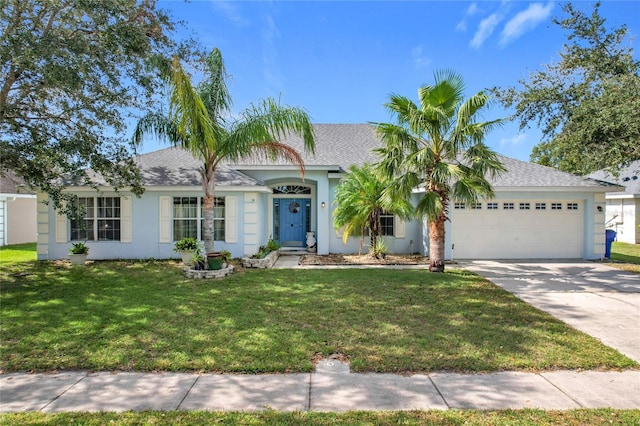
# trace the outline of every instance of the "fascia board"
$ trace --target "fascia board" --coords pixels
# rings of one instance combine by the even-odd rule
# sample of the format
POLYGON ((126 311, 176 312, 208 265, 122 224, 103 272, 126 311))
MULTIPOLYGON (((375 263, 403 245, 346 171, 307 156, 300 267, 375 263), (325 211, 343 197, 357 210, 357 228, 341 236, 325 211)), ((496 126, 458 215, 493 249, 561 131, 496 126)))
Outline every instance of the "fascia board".
MULTIPOLYGON (((232 167, 233 169, 241 172, 246 170, 253 171, 257 171, 259 170, 264 171, 295 170, 299 170, 299 168, 295 166, 287 165, 270 166, 260 165, 233 165, 232 167)), ((335 171, 340 171, 341 167, 337 165, 305 165, 304 168, 305 171, 326 171, 330 172, 335 171)))
POLYGON ((579 187, 581 186, 555 187, 551 186, 547 187, 497 187, 493 187, 494 192, 565 192, 571 192, 594 193, 602 193, 619 191, 619 187, 579 187))
MULTIPOLYGON (((202 192, 202 188, 201 184, 196 186, 149 186, 145 187, 145 192, 202 192)), ((265 186, 215 186, 215 192, 253 192, 272 193, 271 189, 265 186)), ((87 192, 96 192, 95 188, 84 186, 82 187, 67 187, 64 192, 78 192, 82 193, 87 192)), ((99 192, 114 192, 127 193, 131 191, 122 189, 116 191, 111 187, 98 187, 99 192)))
MULTIPOLYGON (((539 193, 548 192, 556 193, 563 192, 595 193, 619 192, 619 188, 615 187, 516 187, 512 186, 506 187, 497 187, 493 186, 494 193, 524 192, 541 192, 539 193)), ((417 188, 412 191, 414 193, 423 193, 427 191, 423 188, 417 188)))
POLYGON ((616 193, 607 193, 605 197, 607 199, 636 199, 640 198, 640 194, 636 194, 616 193))

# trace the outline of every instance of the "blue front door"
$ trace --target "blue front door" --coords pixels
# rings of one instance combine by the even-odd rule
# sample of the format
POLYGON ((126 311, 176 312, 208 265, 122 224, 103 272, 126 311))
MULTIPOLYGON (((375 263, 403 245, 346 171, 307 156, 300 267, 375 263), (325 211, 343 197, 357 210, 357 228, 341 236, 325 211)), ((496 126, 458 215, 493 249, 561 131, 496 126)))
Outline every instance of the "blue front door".
POLYGON ((306 204, 310 200, 304 199, 298 199, 284 198, 279 200, 279 235, 280 243, 284 246, 304 246, 306 227, 306 204))

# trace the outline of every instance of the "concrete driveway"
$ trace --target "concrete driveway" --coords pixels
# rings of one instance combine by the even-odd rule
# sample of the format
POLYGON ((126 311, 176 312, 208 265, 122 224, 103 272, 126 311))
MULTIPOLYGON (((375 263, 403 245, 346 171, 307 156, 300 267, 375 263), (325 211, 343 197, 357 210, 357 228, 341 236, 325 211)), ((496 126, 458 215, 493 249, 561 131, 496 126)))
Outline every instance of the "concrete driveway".
POLYGON ((636 361, 640 362, 640 275, 616 269, 601 263, 581 261, 567 262, 533 261, 479 261, 461 262, 460 266, 483 276, 532 305, 549 313, 575 328, 595 337, 636 361))

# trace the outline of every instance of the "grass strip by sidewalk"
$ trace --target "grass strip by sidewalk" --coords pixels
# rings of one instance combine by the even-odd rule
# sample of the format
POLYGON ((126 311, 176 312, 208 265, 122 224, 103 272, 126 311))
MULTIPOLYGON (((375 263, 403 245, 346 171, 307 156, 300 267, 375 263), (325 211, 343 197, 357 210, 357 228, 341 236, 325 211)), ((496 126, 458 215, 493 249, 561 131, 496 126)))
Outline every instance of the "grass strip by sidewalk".
POLYGON ((302 412, 286 413, 267 411, 255 413, 191 412, 180 411, 166 412, 137 412, 115 413, 111 412, 91 413, 60 413, 56 414, 30 413, 4 414, 0 416, 0 425, 61 425, 80 424, 89 426, 106 424, 120 426, 147 424, 151 425, 162 424, 199 425, 223 424, 262 425, 389 425, 442 425, 510 426, 525 425, 547 426, 556 425, 574 426, 591 425, 640 425, 640 410, 586 409, 559 411, 526 410, 480 411, 473 410, 374 412, 322 413, 310 412, 302 412))
POLYGON ((633 272, 640 273, 640 245, 620 242, 614 242, 611 251, 611 260, 615 261, 610 265, 617 268, 633 272), (617 263, 622 262, 624 263, 617 263))
POLYGON ((336 353, 348 355, 352 371, 391 372, 537 370, 564 369, 620 369, 637 367, 636 363, 587 335, 569 327, 474 274, 454 271, 439 275, 417 270, 252 270, 217 281, 184 279, 176 262, 124 262, 110 261, 72 267, 66 262, 22 263, 0 268, 0 282, 2 292, 0 369, 6 371, 39 371, 65 369, 162 371, 207 371, 253 373, 311 372, 314 359, 336 353))
POLYGON ((14 264, 20 262, 31 262, 36 260, 36 243, 27 243, 23 244, 19 244, 3 246, 0 247, 0 264, 14 264))

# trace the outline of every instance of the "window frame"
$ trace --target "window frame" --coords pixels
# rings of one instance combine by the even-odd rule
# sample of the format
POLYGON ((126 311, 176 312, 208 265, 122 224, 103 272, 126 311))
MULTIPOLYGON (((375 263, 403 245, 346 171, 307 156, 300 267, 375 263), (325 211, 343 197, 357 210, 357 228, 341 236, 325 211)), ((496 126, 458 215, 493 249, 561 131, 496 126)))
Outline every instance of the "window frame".
POLYGON ((380 215, 381 233, 382 236, 390 236, 395 237, 395 215, 383 211, 380 215), (390 233, 387 231, 390 229, 390 233))
MULTIPOLYGON (((174 242, 186 237, 195 238, 200 241, 203 241, 203 224, 204 220, 203 207, 203 197, 199 196, 173 196, 171 207, 171 237, 174 242), (195 216, 187 215, 187 217, 176 217, 176 205, 188 205, 188 212, 192 209, 195 216), (194 222, 192 225, 187 227, 187 233, 177 234, 176 225, 176 221, 187 222, 194 222), (196 203, 192 208, 191 203, 185 204, 176 204, 176 199, 186 199, 190 201, 195 199, 196 203), (193 225, 195 225, 195 237, 193 234, 193 225)), ((224 242, 226 238, 226 196, 214 197, 214 222, 213 226, 214 232, 214 241, 224 242)))
POLYGON ((79 227, 76 219, 69 219, 69 241, 118 242, 122 242, 122 206, 121 197, 117 196, 113 196, 97 197, 94 196, 90 197, 77 197, 77 203, 85 208, 84 216, 80 220, 85 222, 85 227, 79 227), (110 234, 113 238, 106 238, 110 234), (98 201, 102 200, 103 205, 98 201), (87 200, 91 200, 90 204, 87 200))

